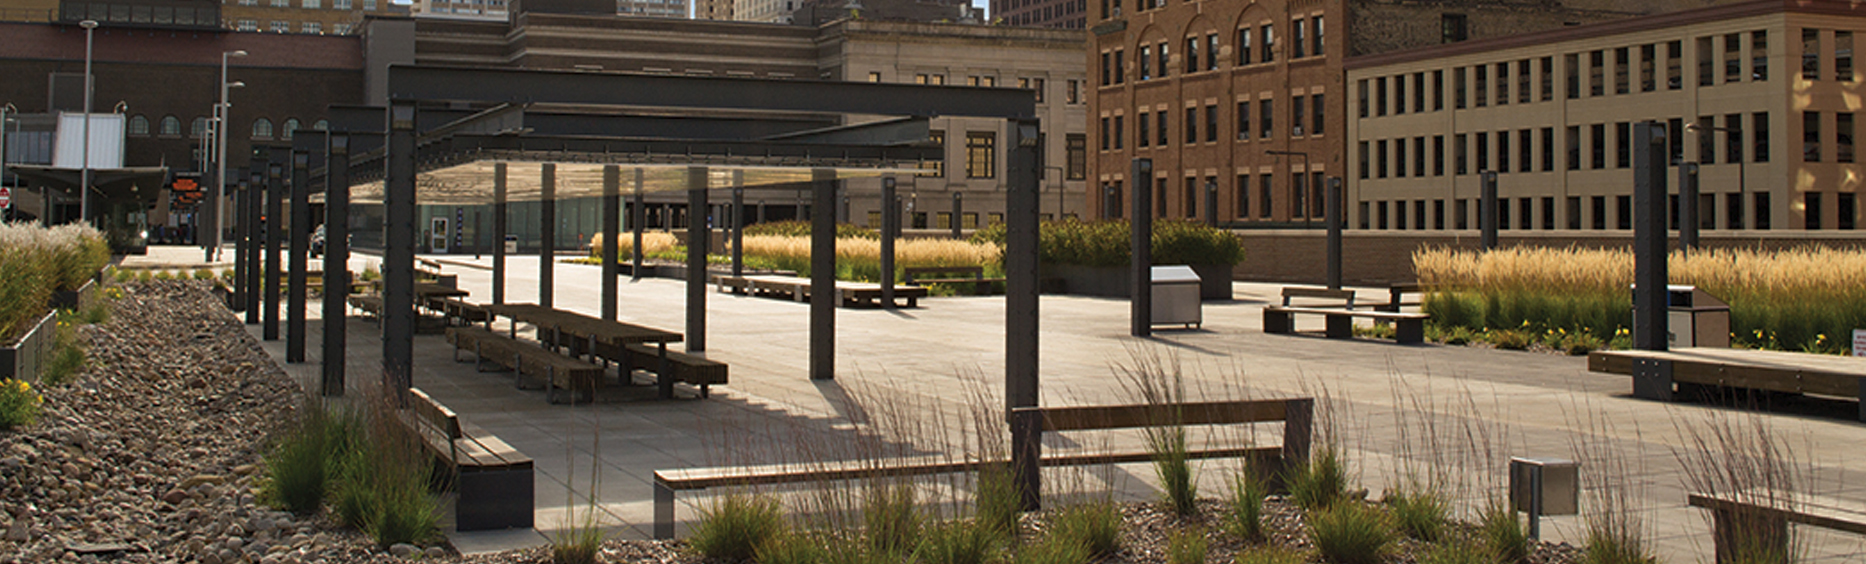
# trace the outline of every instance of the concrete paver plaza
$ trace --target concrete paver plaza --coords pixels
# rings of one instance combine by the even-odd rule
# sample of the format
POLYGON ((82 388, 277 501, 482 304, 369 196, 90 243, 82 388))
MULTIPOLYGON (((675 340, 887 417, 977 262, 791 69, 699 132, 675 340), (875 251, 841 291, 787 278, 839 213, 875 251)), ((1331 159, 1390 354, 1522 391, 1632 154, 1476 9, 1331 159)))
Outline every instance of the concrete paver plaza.
MULTIPOLYGON (((1049 406, 1138 402, 1115 367, 1156 363, 1180 370, 1190 399, 1321 396, 1320 420, 1342 443, 1358 482, 1377 496, 1408 468, 1453 480, 1465 516, 1491 495, 1501 495, 1508 456, 1565 457, 1583 462, 1583 513, 1600 497, 1589 494, 1606 484, 1627 492, 1626 513, 1645 520, 1658 553, 1668 562, 1709 562, 1711 557, 1709 516, 1684 504, 1687 482, 1677 453, 1692 451, 1689 429, 1765 424, 1804 464, 1816 492, 1857 500, 1866 499, 1866 483, 1848 470, 1866 467, 1866 428, 1852 419, 1852 403, 1812 401, 1759 417, 1701 404, 1664 404, 1631 398, 1627 377, 1587 373, 1583 357, 1444 346, 1411 347, 1370 340, 1342 341, 1262 333, 1260 306, 1276 297, 1280 285, 1239 283, 1234 301, 1205 304, 1203 330, 1158 332, 1152 340, 1129 337, 1125 300, 1045 295, 1041 301, 1042 404, 1049 406)), ((646 538, 652 525, 652 470, 770 461, 783 457, 823 460, 836 452, 937 453, 964 456, 972 405, 999 406, 1003 383, 1003 297, 930 298, 915 310, 837 310, 837 380, 808 380, 807 304, 708 292, 707 357, 731 365, 730 381, 705 400, 645 401, 576 406, 548 404, 540 391, 515 390, 508 374, 476 373, 471 363, 450 362, 451 350, 439 335, 417 335, 414 384, 537 460, 536 523, 540 531, 454 534, 455 545, 468 553, 544 543, 549 530, 562 526, 572 499, 586 501, 595 467, 602 516, 621 538, 646 538), (918 424, 883 447, 862 429, 918 424)), ((683 281, 624 278, 620 291, 620 320, 683 332, 683 281)), ((1135 499, 1154 498, 1152 471, 1144 464, 1112 469, 1046 472, 1046 487, 1135 499)), ((600 305, 600 268, 560 263, 556 270, 556 307, 595 315, 600 305)), ((349 321, 349 386, 373 385, 380 375, 378 325, 353 316, 349 321)), ((1799 526, 1811 562, 1866 561, 1866 538, 1799 526)), ((490 300, 490 257, 439 256, 475 301, 490 300)), ((509 257, 507 302, 535 302, 538 266, 536 257, 509 257)), ((1544 537, 1580 545, 1585 540, 1582 516, 1545 517, 1544 537)), ((1199 466, 1199 492, 1222 496, 1233 461, 1209 461, 1199 466)), ((310 389, 318 377, 320 321, 311 320, 308 363, 285 366, 310 389)), ((1050 446, 1137 444, 1136 432, 1045 440, 1050 446)), ((682 535, 708 497, 705 492, 682 493, 682 535)), ((1195 440, 1237 440, 1236 436, 1194 433, 1195 440)), ((283 364, 283 340, 264 345, 283 364)), ((1384 292, 1370 289, 1363 298, 1385 300, 1384 292)), ((376 259, 357 257, 355 272, 376 259)))

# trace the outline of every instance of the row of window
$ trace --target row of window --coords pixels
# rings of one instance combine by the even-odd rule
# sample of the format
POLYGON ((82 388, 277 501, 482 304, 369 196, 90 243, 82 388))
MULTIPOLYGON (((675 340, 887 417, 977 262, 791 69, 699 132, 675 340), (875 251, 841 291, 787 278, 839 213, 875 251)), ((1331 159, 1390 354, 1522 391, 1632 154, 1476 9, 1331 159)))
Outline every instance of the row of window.
MULTIPOLYGON (((1276 49, 1274 24, 1263 24, 1255 30, 1261 43, 1253 49, 1253 30, 1249 25, 1238 28, 1235 37, 1236 67, 1275 62, 1276 49)), ((1212 30, 1204 34, 1188 33, 1184 40, 1183 72, 1189 74, 1220 69, 1218 54, 1221 49, 1218 31, 1212 30)), ((1295 18, 1291 21, 1293 33, 1288 55, 1292 59, 1324 56, 1323 16, 1318 15, 1308 18, 1295 18)), ((1170 70, 1169 42, 1163 40, 1156 42, 1143 42, 1135 46, 1136 58, 1134 62, 1137 80, 1144 81, 1169 77, 1170 70)), ((1118 48, 1101 53, 1100 86, 1108 86, 1126 83, 1126 48, 1118 48)))
MULTIPOLYGON (((966 177, 980 179, 995 178, 997 133, 986 131, 967 131, 966 136, 966 177)), ((1086 136, 1082 134, 1067 134, 1065 140, 1065 164, 1064 171, 1068 180, 1080 180, 1086 178, 1086 136)), ((928 171, 920 176, 945 177, 944 161, 931 161, 921 165, 928 171)), ((944 130, 931 130, 928 138, 934 144, 944 147, 946 136, 944 130)), ((1038 146, 1044 146, 1040 138, 1038 146)))
MULTIPOLYGON (((1613 128, 1614 169, 1632 167, 1632 121, 1566 127, 1558 143, 1556 128, 1548 127, 1451 135, 1450 168, 1452 175, 1464 175, 1488 170, 1500 173, 1556 170, 1556 146, 1565 146, 1565 170, 1608 169, 1608 127, 1613 128), (1589 150, 1584 159, 1583 146, 1589 150)), ((1435 135, 1428 138, 1424 136, 1358 142, 1358 178, 1421 177, 1429 176, 1444 176, 1447 171, 1446 135, 1435 135)), ((1682 118, 1671 118, 1667 123, 1668 160, 1672 163, 1684 162, 1684 138, 1694 134, 1698 143, 1698 164, 1714 164, 1719 161, 1715 133, 1724 133, 1724 163, 1738 163, 1745 158, 1743 114, 1729 114, 1722 117, 1723 126, 1718 126, 1717 116, 1700 116, 1695 123, 1686 124, 1682 118)), ((1765 111, 1748 115, 1751 126, 1750 162, 1769 163, 1769 116, 1765 111)), ((1834 122, 1846 132, 1837 136, 1836 162, 1853 162, 1852 133, 1855 121, 1851 113, 1840 113, 1834 122)), ((1821 150, 1819 112, 1808 112, 1812 132, 1804 149, 1804 160, 1819 162, 1821 150)))
MULTIPOLYGON (((1558 228, 1557 197, 1498 198, 1497 217, 1498 229, 1551 230, 1561 228, 1577 230, 1633 229, 1633 203, 1630 195, 1564 197, 1565 209, 1558 228), (1609 197, 1614 204, 1609 217, 1609 197)), ((1471 199, 1452 199, 1448 215, 1446 199, 1419 200, 1363 201, 1358 204, 1359 229, 1423 230, 1476 229, 1479 219, 1473 216, 1481 202, 1471 199)), ((1700 194, 1698 205, 1698 225, 1700 229, 1717 229, 1720 216, 1726 229, 1745 229, 1745 203, 1749 205, 1749 223, 1755 230, 1771 229, 1771 194, 1766 192, 1750 193, 1700 194), (1719 217, 1720 201, 1723 209, 1719 217)), ((1839 210, 1837 229, 1855 230, 1857 207, 1854 193, 1837 193, 1835 200, 1839 210)), ((1822 229, 1821 208, 1824 196, 1821 192, 1804 193, 1807 218, 1804 224, 1807 229, 1822 229)), ((1679 196, 1670 195, 1668 229, 1678 229, 1681 220, 1679 196)))
MULTIPOLYGON (((353 0, 331 0, 330 10, 352 10, 354 5, 353 0)), ((323 9, 323 0, 299 0, 299 7, 306 9, 323 9)), ((292 0, 268 0, 269 6, 277 8, 292 8, 292 0)), ((361 0, 362 9, 366 11, 375 11, 378 7, 378 0, 361 0)), ((260 0, 238 0, 238 6, 256 6, 260 5, 260 0)))
MULTIPOLYGON (((1047 79, 1041 78, 1019 77, 1017 81, 1017 88, 1034 90, 1037 103, 1045 103, 1047 96, 1047 79)), ((1066 79, 1064 85, 1064 101, 1068 104, 1085 104, 1086 101, 1082 94, 1082 79, 1066 79)), ((946 75, 937 73, 915 73, 913 83, 923 85, 946 85, 946 75)), ((992 75, 967 75, 966 86, 983 87, 997 87, 997 77, 992 75)), ((871 70, 867 75, 868 82, 879 83, 883 81, 883 73, 871 70)))
MULTIPOLYGON (((181 137, 181 121, 174 115, 161 117, 154 132, 157 137, 181 137)), ((128 136, 145 137, 151 135, 151 121, 146 117, 139 114, 131 116, 126 125, 128 136)), ((274 125, 269 119, 259 118, 253 122, 251 137, 255 139, 272 139, 274 135, 274 125)), ((207 137, 210 120, 205 117, 198 116, 192 119, 189 138, 200 139, 207 137)), ((290 118, 284 122, 280 140, 290 140, 294 131, 300 129, 301 122, 295 118, 290 118)), ((328 120, 318 120, 312 124, 311 129, 320 131, 327 130, 329 125, 328 120)))
MULTIPOLYGON (((1276 112, 1274 99, 1236 102, 1234 140, 1248 141, 1254 138, 1266 140, 1273 138, 1276 112), (1253 102, 1257 106, 1253 114, 1253 102), (1257 120, 1253 125, 1253 115, 1257 120)), ((1290 131, 1291 138, 1323 135, 1325 120, 1325 99, 1323 93, 1309 96, 1293 95, 1288 99, 1290 131)), ((1186 145, 1200 142, 1215 143, 1220 138, 1220 106, 1213 104, 1201 108, 1194 106, 1186 107, 1180 125, 1186 145)), ((1135 115, 1135 146, 1142 149, 1151 146, 1168 147, 1171 141, 1168 110, 1160 110, 1154 113, 1140 112, 1135 115)), ((1126 116, 1103 116, 1100 121, 1100 151, 1125 149, 1126 116)))
MULTIPOLYGON (((1216 201, 1207 201, 1206 193, 1222 193, 1219 176, 1184 176, 1175 195, 1169 174, 1157 177, 1151 206, 1155 216, 1162 218, 1172 216, 1169 205, 1177 195, 1178 209, 1185 218, 1201 218, 1216 201)), ((1276 185, 1277 173, 1237 174, 1231 192, 1235 199, 1232 219, 1242 220, 1254 217, 1266 220, 1272 218, 1277 192, 1276 185)), ((1288 217, 1295 219, 1323 217, 1325 213, 1324 196, 1325 172, 1317 171, 1308 172, 1294 171, 1289 174, 1288 217)), ((1102 184, 1104 217, 1115 219, 1123 217, 1127 197, 1121 180, 1102 184)))
MULTIPOLYGON (((1036 25, 1082 13, 1085 9, 1086 0, 1075 0, 1073 1, 1046 5, 1041 8, 1022 13, 1010 15, 1008 23, 1012 25, 1036 25)), ((1067 20, 1062 27, 1077 29, 1084 27, 1086 17, 1077 17, 1067 20)), ((1011 9, 1019 8, 1018 2, 1013 2, 1011 9)))
MULTIPOLYGON (((234 31, 253 32, 259 31, 259 21, 251 19, 239 19, 234 22, 234 31)), ((273 20, 268 23, 266 31, 273 33, 291 33, 291 22, 282 20, 273 20)), ((324 33, 322 22, 301 22, 299 33, 310 34, 320 34, 324 33)), ((332 26, 331 33, 337 35, 349 35, 353 28, 351 23, 337 23, 332 26)))

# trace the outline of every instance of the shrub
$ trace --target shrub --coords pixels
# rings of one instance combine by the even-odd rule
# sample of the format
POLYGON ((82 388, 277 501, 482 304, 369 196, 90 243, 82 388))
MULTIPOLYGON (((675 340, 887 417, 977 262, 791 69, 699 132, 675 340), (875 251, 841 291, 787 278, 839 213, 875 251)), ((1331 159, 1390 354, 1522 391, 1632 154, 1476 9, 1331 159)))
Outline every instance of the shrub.
POLYGON ((894 484, 872 484, 866 490, 863 515, 865 523, 865 534, 870 551, 879 555, 905 555, 918 544, 922 523, 922 518, 916 505, 915 492, 911 482, 902 481, 894 484))
POLYGON ((1005 537, 976 521, 954 521, 926 527, 922 532, 919 544, 910 560, 922 564, 987 564, 997 561, 1001 553, 1005 537))
MULTIPOLYGON (((1041 223, 1040 232, 1040 261, 1046 264, 1068 264, 1088 266, 1122 266, 1131 262, 1131 224, 1125 220, 1093 221, 1064 220, 1041 223)), ((1157 220, 1153 222, 1152 247, 1153 264, 1237 264, 1244 259, 1241 245, 1232 233, 1194 221, 1174 220, 1157 220)), ((1005 225, 995 224, 975 233, 971 239, 975 242, 992 243, 1002 248, 1005 242, 1005 225)))
MULTIPOLYGON (((1586 564, 1656 564, 1657 558, 1650 555, 1643 538, 1630 534, 1626 531, 1589 526, 1586 536, 1584 553, 1582 561, 1586 564)), ((1786 558, 1777 562, 1787 562, 1786 558)))
POLYGON ((1480 516, 1478 531, 1480 544, 1484 550, 1494 555, 1502 562, 1513 563, 1525 561, 1529 553, 1530 543, 1526 530, 1513 509, 1504 500, 1493 500, 1487 503, 1480 516))
POLYGON ((1326 509, 1345 498, 1348 485, 1346 471, 1336 447, 1320 447, 1308 463, 1292 468, 1285 481, 1289 490, 1289 500, 1299 507, 1313 511, 1326 509))
POLYGON ((1475 545, 1469 541, 1460 539, 1460 540, 1442 542, 1431 545, 1418 559, 1418 564, 1495 564, 1497 559, 1482 547, 1475 545))
POLYGON ((321 407, 313 405, 303 409, 297 421, 283 429, 274 441, 264 460, 264 479, 259 494, 259 498, 276 508, 303 515, 312 513, 321 507, 331 480, 327 472, 327 461, 333 450, 334 419, 321 407))
POLYGON ((0 430, 8 430, 29 425, 36 421, 41 409, 43 398, 27 381, 13 379, 0 380, 0 430))
POLYGON ((192 277, 196 280, 206 281, 215 279, 215 274, 211 269, 205 268, 199 268, 193 272, 192 277))
POLYGON ((153 276, 154 280, 164 281, 174 279, 174 274, 167 270, 160 270, 155 272, 153 276))
POLYGON ((1449 512, 1449 505, 1443 494, 1421 484, 1413 483, 1387 496, 1385 502, 1389 507, 1397 530, 1406 536, 1425 542, 1438 542, 1443 535, 1449 512))
POLYGON ((1230 533, 1246 541, 1257 541, 1264 538, 1263 523, 1263 505, 1269 489, 1264 479, 1251 466, 1246 466, 1233 481, 1232 493, 1225 526, 1230 533))
POLYGON ((1174 531, 1170 534, 1167 553, 1167 564, 1203 564, 1206 560, 1208 548, 1208 543, 1202 531, 1194 529, 1190 530, 1183 529, 1174 531))
POLYGON ((1039 542, 1027 545, 1017 551, 1013 559, 1013 564, 1082 564, 1088 562, 1095 554, 1075 539, 1060 537, 1053 534, 1039 542))
POLYGON ((68 381, 84 368, 87 358, 87 354, 76 332, 76 326, 81 323, 80 315, 69 311, 61 311, 57 316, 54 335, 53 353, 51 358, 44 367, 40 376, 43 383, 53 386, 61 385, 68 381))
POLYGON ((974 518, 979 528, 1007 540, 1014 539, 1017 535, 1021 505, 1021 495, 1012 475, 1010 466, 1006 464, 990 464, 982 467, 977 475, 974 518))
POLYGON ((379 546, 386 547, 399 543, 421 543, 439 534, 440 508, 438 500, 426 490, 430 480, 428 466, 410 461, 403 457, 386 457, 369 484, 371 504, 364 529, 379 546))
POLYGON ((1501 329, 1485 332, 1485 339, 1500 349, 1513 350, 1526 350, 1534 341, 1534 336, 1527 331, 1508 329, 1501 329))
POLYGON ((1050 522, 1050 538, 1079 545, 1092 557, 1110 553, 1119 545, 1119 534, 1122 516, 1113 501, 1097 501, 1063 508, 1050 522))
MULTIPOLYGON (((597 520, 598 509, 590 507, 581 522, 570 521, 567 526, 554 534, 551 541, 552 564, 592 564, 596 562, 605 537, 605 533, 597 520)), ((572 518, 574 520, 575 509, 571 508, 572 518)))
MULTIPOLYGON (((674 251, 681 246, 680 241, 670 232, 643 232, 644 257, 655 254, 674 251)), ((618 237, 619 245, 617 252, 618 260, 628 261, 633 253, 633 239, 632 234, 625 233, 618 237)), ((605 234, 597 233, 590 238, 589 256, 598 259, 602 258, 605 245, 605 234)))
POLYGON ((71 224, 47 229, 23 222, 0 223, 0 343, 11 343, 45 315, 50 298, 56 291, 77 289, 109 261, 109 251, 101 233, 85 224, 71 224))
POLYGON ((1241 550, 1236 556, 1235 560, 1236 564, 1305 564, 1309 559, 1302 553, 1285 547, 1274 545, 1261 545, 1241 550))
POLYGON ((751 558, 766 544, 784 535, 786 528, 777 500, 769 497, 734 493, 728 495, 702 511, 702 516, 689 541, 690 546, 701 555, 722 560, 737 561, 751 558))
POLYGON ((1307 517, 1310 539, 1320 554, 1329 561, 1344 564, 1376 564, 1380 562, 1394 538, 1381 513, 1361 503, 1343 502, 1318 511, 1311 511, 1307 517))
POLYGON ((830 561, 832 555, 816 539, 808 535, 793 533, 779 533, 755 549, 755 560, 760 564, 818 564, 830 561))
MULTIPOLYGON (((813 230, 813 222, 802 220, 787 220, 754 224, 746 226, 744 232, 745 237, 760 236, 811 237, 813 230)), ((836 223, 836 235, 838 239, 855 238, 878 239, 879 235, 877 231, 849 223, 836 223)))

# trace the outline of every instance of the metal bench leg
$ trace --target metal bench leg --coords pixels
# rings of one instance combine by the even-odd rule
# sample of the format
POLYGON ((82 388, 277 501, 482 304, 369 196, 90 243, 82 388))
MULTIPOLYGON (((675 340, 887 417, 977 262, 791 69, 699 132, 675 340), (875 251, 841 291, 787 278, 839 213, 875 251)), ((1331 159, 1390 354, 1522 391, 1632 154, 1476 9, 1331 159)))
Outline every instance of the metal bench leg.
POLYGON ((671 368, 671 363, 667 356, 666 343, 662 341, 659 345, 659 357, 656 378, 659 399, 672 399, 674 395, 674 380, 671 368))
POLYGON ((1326 337, 1336 339, 1348 339, 1353 337, 1353 320, 1351 316, 1346 315, 1326 314, 1326 337))
POLYGON ((673 489, 657 481, 654 485, 654 519, 653 538, 660 540, 674 539, 675 533, 675 493, 673 489))
POLYGON ((1263 313, 1263 329, 1265 333, 1283 334, 1291 332, 1291 315, 1285 312, 1277 311, 1266 309, 1263 313))
POLYGON ((1395 341, 1400 344, 1419 344, 1423 342, 1423 319, 1400 319, 1395 322, 1395 341))
POLYGON ((1632 372, 1633 392, 1636 397, 1669 402, 1674 399, 1674 385, 1671 361, 1656 359, 1635 359, 1632 372))

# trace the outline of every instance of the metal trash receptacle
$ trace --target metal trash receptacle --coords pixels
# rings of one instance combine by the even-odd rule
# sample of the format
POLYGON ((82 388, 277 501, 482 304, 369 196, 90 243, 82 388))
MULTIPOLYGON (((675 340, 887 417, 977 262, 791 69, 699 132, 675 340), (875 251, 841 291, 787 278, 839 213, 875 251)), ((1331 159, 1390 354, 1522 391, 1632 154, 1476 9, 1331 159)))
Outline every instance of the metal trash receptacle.
POLYGON ((515 235, 506 235, 504 242, 505 252, 509 254, 516 253, 518 252, 518 237, 515 235))
POLYGON ((1731 339, 1730 308, 1727 303, 1695 286, 1687 285, 1667 285, 1667 309, 1668 347, 1698 347, 1729 348, 1731 339))
POLYGON ((1151 320, 1152 325, 1182 325, 1188 327, 1197 327, 1202 325, 1200 278, 1189 265, 1151 266, 1152 305, 1151 320))

